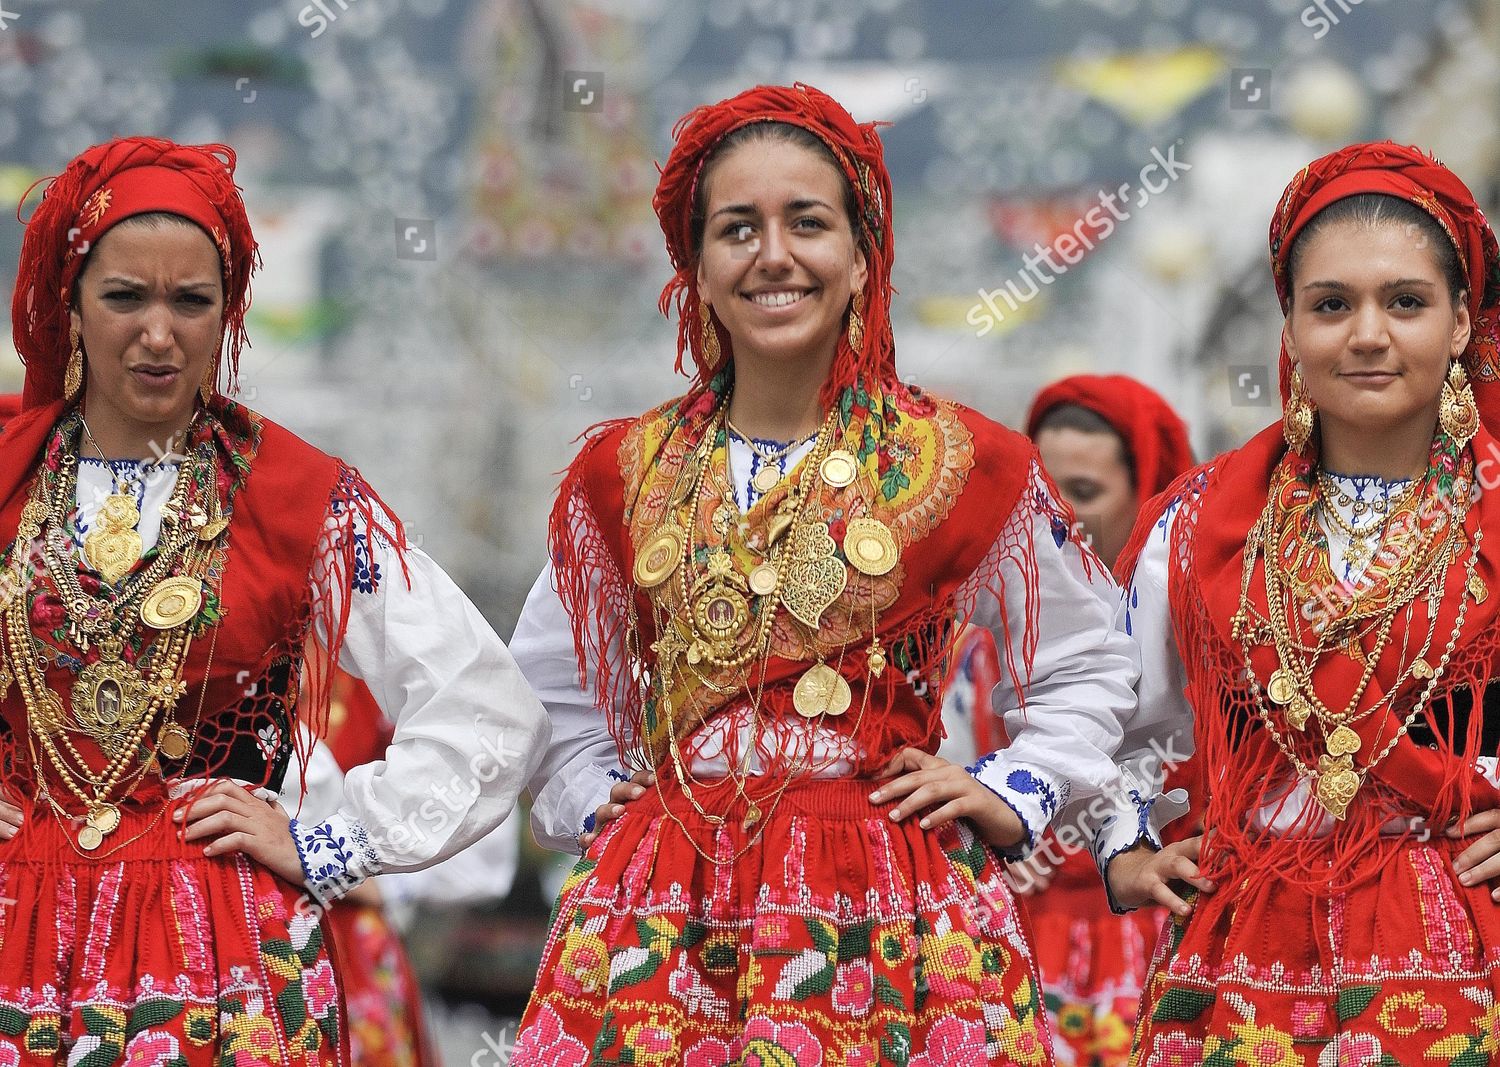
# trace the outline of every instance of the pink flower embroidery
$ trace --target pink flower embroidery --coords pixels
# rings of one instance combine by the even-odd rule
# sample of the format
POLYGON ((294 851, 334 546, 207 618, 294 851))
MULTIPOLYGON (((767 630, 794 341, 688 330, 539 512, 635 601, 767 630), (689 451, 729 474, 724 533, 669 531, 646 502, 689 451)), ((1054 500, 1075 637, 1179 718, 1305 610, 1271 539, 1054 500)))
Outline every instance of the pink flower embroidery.
POLYGON ((705 1038, 686 1052, 683 1063, 685 1067, 721 1067, 736 1060, 730 1044, 716 1038, 705 1038))
POLYGON ((759 948, 780 948, 786 945, 789 937, 789 927, 787 918, 783 914, 758 917, 754 929, 754 947, 759 948))
POLYGON ((838 965, 832 996, 833 1004, 836 1010, 855 1016, 862 1016, 869 1013, 874 1004, 874 974, 872 965, 866 960, 857 960, 838 965))
MULTIPOLYGON (((927 1036, 924 1050, 909 1061, 910 1067, 940 1067, 951 1064, 982 1062, 985 1056, 985 1029, 981 1022, 949 1016, 940 1020, 927 1036), (976 1052, 980 1058, 976 1062, 976 1052)), ((1030 1050, 1016 1049, 1017 1054, 1030 1050)))
POLYGON ((323 1018, 337 1001, 337 989, 333 970, 328 960, 323 959, 312 969, 303 973, 303 989, 309 1012, 315 1018, 323 1018))
POLYGON ((1180 1033, 1172 1033, 1156 1040, 1150 1057, 1146 1062, 1146 1067, 1196 1067, 1203 1061, 1203 1044, 1180 1033))
POLYGON ((588 1048, 580 1041, 565 1032, 562 1021, 554 1009, 544 1006, 532 1024, 521 1032, 512 1053, 512 1062, 534 1064, 540 1067, 581 1067, 588 1062, 588 1048))
POLYGON ((1372 1033, 1340 1033, 1324 1048, 1318 1059, 1318 1067, 1373 1067, 1381 1061, 1383 1054, 1379 1039, 1372 1033))
POLYGON ((134 1036, 127 1045, 124 1067, 159 1067, 179 1058, 180 1053, 177 1041, 172 1035, 159 1032, 143 1031, 134 1036))
POLYGON ((759 1015, 749 1020, 745 1026, 743 1060, 744 1067, 769 1067, 785 1063, 785 1055, 790 1055, 796 1067, 823 1067, 823 1049, 818 1039, 806 1025, 801 1023, 777 1023, 759 1015))
POLYGON ((1294 1002, 1291 1013, 1292 1033, 1295 1038, 1319 1037, 1325 1035, 1327 1031, 1325 1026, 1326 1008, 1324 1002, 1307 1000, 1294 1002))

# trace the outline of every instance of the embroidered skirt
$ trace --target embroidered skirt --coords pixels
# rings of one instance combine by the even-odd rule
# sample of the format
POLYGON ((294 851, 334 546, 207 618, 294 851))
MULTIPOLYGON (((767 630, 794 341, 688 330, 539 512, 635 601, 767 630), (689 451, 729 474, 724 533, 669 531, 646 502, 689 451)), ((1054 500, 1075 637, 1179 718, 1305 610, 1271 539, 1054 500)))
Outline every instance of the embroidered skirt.
MULTIPOLYGON (((856 1065, 1051 1064, 1050 1043, 1031 951, 998 858, 961 822, 932 832, 887 818, 891 805, 870 803, 871 780, 801 782, 788 789, 755 843, 737 823, 716 830, 664 781, 665 802, 652 790, 605 829, 567 881, 559 897, 534 993, 524 1016, 512 1062, 516 1065, 669 1064, 702 1067, 757 1063, 798 1067, 856 1065), (726 859, 746 849, 733 863, 717 866, 701 857, 692 841, 726 859)), ((716 795, 695 789, 706 811, 727 810, 729 796, 720 784, 716 795)))
POLYGON ((1199 895, 1191 917, 1168 921, 1154 959, 1132 1062, 1157 1067, 1260 1065, 1267 1067, 1365 1067, 1426 1064, 1472 1067, 1500 1059, 1500 907, 1491 901, 1487 885, 1464 889, 1453 876, 1452 859, 1472 841, 1437 840, 1402 847, 1375 877, 1344 893, 1320 894, 1274 879, 1221 883, 1216 893, 1199 895))
POLYGON ((1030 923, 1044 994, 1044 1002, 1056 1040, 1055 1053, 1058 1064, 1085 1067, 1125 1067, 1128 1061, 1140 997, 1166 912, 1159 908, 1147 908, 1122 916, 1112 914, 1093 860, 1086 852, 1070 852, 1047 888, 1020 901, 1030 923))
POLYGON ((25 805, 25 822, 18 836, 0 846, 0 1066, 67 1065, 71 1067, 341 1067, 348 1061, 341 1051, 340 994, 316 914, 297 906, 301 892, 242 855, 207 860, 201 843, 182 843, 156 806, 149 811, 130 805, 102 848, 141 836, 111 856, 79 855, 50 811, 25 805))

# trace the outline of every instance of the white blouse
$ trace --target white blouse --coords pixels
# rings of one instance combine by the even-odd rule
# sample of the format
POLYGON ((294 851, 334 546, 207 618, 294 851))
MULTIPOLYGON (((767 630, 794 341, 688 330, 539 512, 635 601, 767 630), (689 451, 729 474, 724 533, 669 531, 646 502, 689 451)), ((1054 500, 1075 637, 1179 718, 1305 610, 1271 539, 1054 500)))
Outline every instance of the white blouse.
MULTIPOLYGON (((1007 532, 1026 524, 1034 547, 1038 598, 1038 638, 1024 707, 1008 676, 1003 676, 992 698, 1003 713, 1012 743, 1007 750, 986 755, 969 770, 1017 811, 1028 834, 1014 855, 1025 855, 1071 795, 1087 798, 1120 787, 1112 756, 1135 710, 1136 650, 1124 631, 1119 592, 1097 559, 1086 570, 1083 549, 1053 529, 1051 496, 1034 460, 1030 485, 1008 519, 1007 532)), ((571 627, 547 566, 530 591, 510 646, 528 681, 547 708, 553 727, 552 741, 531 783, 533 832, 544 847, 577 851, 579 834, 593 827, 594 811, 606 801, 611 785, 629 777, 594 699, 592 664, 581 687, 571 627)), ((723 712, 701 725, 686 741, 694 776, 712 777, 728 770, 723 755, 730 731, 746 737, 751 725, 723 712)), ((1000 596, 1011 619, 1024 618, 1024 578, 1004 562, 999 581, 988 586, 991 596, 980 595, 973 623, 989 628, 1004 649, 1000 596)), ((848 742, 840 735, 798 722, 786 726, 785 744, 806 743, 811 729, 815 762, 827 761, 823 776, 847 775, 858 752, 840 751, 848 742)), ((729 451, 730 475, 742 510, 759 497, 751 481, 762 460, 747 444, 731 435, 729 451)), ((813 446, 805 442, 779 461, 787 474, 813 446)), ((1021 662, 1019 626, 1011 639, 1011 654, 1021 662)))
MULTIPOLYGON (((418 548, 409 547, 405 556, 411 584, 403 580, 400 560, 380 536, 356 528, 369 547, 370 575, 335 575, 335 581, 352 581, 354 590, 339 666, 367 683, 377 703, 396 728, 383 760, 351 769, 343 779, 340 801, 332 814, 317 824, 291 823, 310 889, 321 900, 340 895, 374 873, 419 870, 449 857, 484 837, 505 819, 545 749, 550 732, 547 718, 500 638, 446 573, 418 548)), ((160 531, 162 506, 169 499, 177 474, 177 463, 85 460, 79 461, 77 495, 79 540, 88 532, 105 497, 134 474, 144 549, 154 546, 160 531)), ((301 777, 294 766, 286 776, 287 808, 297 810, 301 777)), ((331 501, 324 542, 344 528, 331 501)))

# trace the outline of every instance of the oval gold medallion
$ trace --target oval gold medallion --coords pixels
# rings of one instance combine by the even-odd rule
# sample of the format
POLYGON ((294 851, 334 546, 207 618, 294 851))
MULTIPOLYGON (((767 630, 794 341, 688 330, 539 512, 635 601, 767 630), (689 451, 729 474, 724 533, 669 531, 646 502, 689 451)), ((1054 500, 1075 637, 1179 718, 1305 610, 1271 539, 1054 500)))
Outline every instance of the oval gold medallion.
POLYGON ((99 830, 101 834, 107 835, 115 830, 121 822, 121 813, 118 807, 112 804, 105 804, 90 811, 87 817, 88 824, 99 830))
POLYGON ((854 455, 844 449, 836 449, 825 458, 820 467, 820 474, 825 483, 835 488, 842 488, 852 484, 856 477, 859 466, 854 455))
POLYGON ((169 577, 159 583, 146 598, 140 607, 140 616, 143 622, 155 629, 162 630, 172 629, 189 621, 197 615, 202 606, 203 598, 201 580, 186 576, 169 577))
POLYGON ((748 577, 748 583, 752 592, 759 596, 767 596, 774 593, 779 583, 779 574, 776 567, 769 563, 762 563, 753 568, 748 577))
POLYGON ((825 664, 819 663, 808 669, 799 680, 794 689, 794 705, 798 713, 807 719, 823 715, 843 715, 852 704, 852 692, 846 679, 832 668, 825 664))
POLYGON ((650 589, 662 583, 676 570, 685 541, 683 532, 677 524, 669 521, 657 530, 642 547, 637 554, 634 567, 634 576, 637 584, 643 588, 650 589))
POLYGON ((888 527, 878 519, 863 517, 851 520, 847 524, 843 545, 845 555, 851 565, 866 575, 877 576, 886 574, 894 568, 899 557, 896 541, 888 527))
POLYGON ((1288 705, 1297 694, 1297 687, 1290 673, 1283 669, 1277 669, 1272 674, 1265 689, 1271 700, 1278 705, 1288 705))
POLYGON ((80 847, 86 851, 94 851, 102 844, 104 837, 103 833, 96 827, 87 823, 78 833, 77 842, 80 847))
POLYGON ((169 760, 180 760, 187 755, 190 747, 190 738, 186 731, 175 724, 170 724, 162 728, 158 736, 158 750, 161 756, 169 760))
POLYGON ((761 467, 751 480, 753 486, 759 493, 764 494, 769 492, 776 487, 781 478, 781 473, 778 467, 769 465, 761 467))

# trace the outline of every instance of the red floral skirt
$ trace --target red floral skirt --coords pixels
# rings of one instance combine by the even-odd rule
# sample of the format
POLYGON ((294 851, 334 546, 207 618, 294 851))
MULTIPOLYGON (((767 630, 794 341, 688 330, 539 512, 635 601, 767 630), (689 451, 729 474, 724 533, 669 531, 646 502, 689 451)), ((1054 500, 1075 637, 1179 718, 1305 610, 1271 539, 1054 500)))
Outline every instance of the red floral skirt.
POLYGON ((1020 901, 1030 921, 1046 1007, 1056 1039, 1055 1053, 1058 1064, 1085 1067, 1126 1067, 1145 979, 1166 913, 1160 908, 1146 908, 1123 916, 1113 914, 1093 860, 1086 852, 1070 852, 1047 889, 1020 901))
POLYGON ((103 848, 142 835, 112 855, 78 854, 54 816, 45 808, 28 808, 21 833, 0 846, 0 1067, 66 1064, 70 1067, 341 1067, 349 1061, 341 1051, 341 996, 316 914, 297 905, 302 893, 244 856, 205 859, 201 843, 182 843, 155 804, 149 811, 131 805, 103 848))
POLYGON ((1452 873, 1452 859, 1472 841, 1439 840, 1402 847, 1374 878, 1344 893, 1315 893, 1277 879, 1224 880, 1215 893, 1199 895, 1190 918, 1169 920, 1153 962, 1132 1061, 1150 1067, 1228 1067, 1244 1063, 1264 1067, 1392 1067, 1417 1064, 1472 1067, 1500 1061, 1500 908, 1489 897, 1489 886, 1461 887, 1452 873))
MULTIPOLYGON (((701 1067, 756 1063, 798 1067, 856 1065, 1051 1064, 1049 1039, 1030 948, 997 856, 963 822, 925 832, 911 819, 895 825, 886 816, 892 805, 870 803, 873 781, 803 781, 788 788, 758 839, 734 862, 716 866, 699 855, 692 842, 728 860, 751 839, 737 823, 716 830, 667 782, 666 808, 653 790, 611 823, 571 874, 560 895, 534 993, 522 1022, 512 1062, 516 1065, 667 1064, 701 1067)), ((720 787, 694 790, 707 811, 727 810, 729 794, 720 787)))
POLYGON ((344 900, 333 906, 326 916, 335 950, 335 961, 345 1000, 351 1060, 360 1067, 435 1067, 437 1061, 427 1044, 420 992, 400 936, 378 904, 362 904, 344 900))

